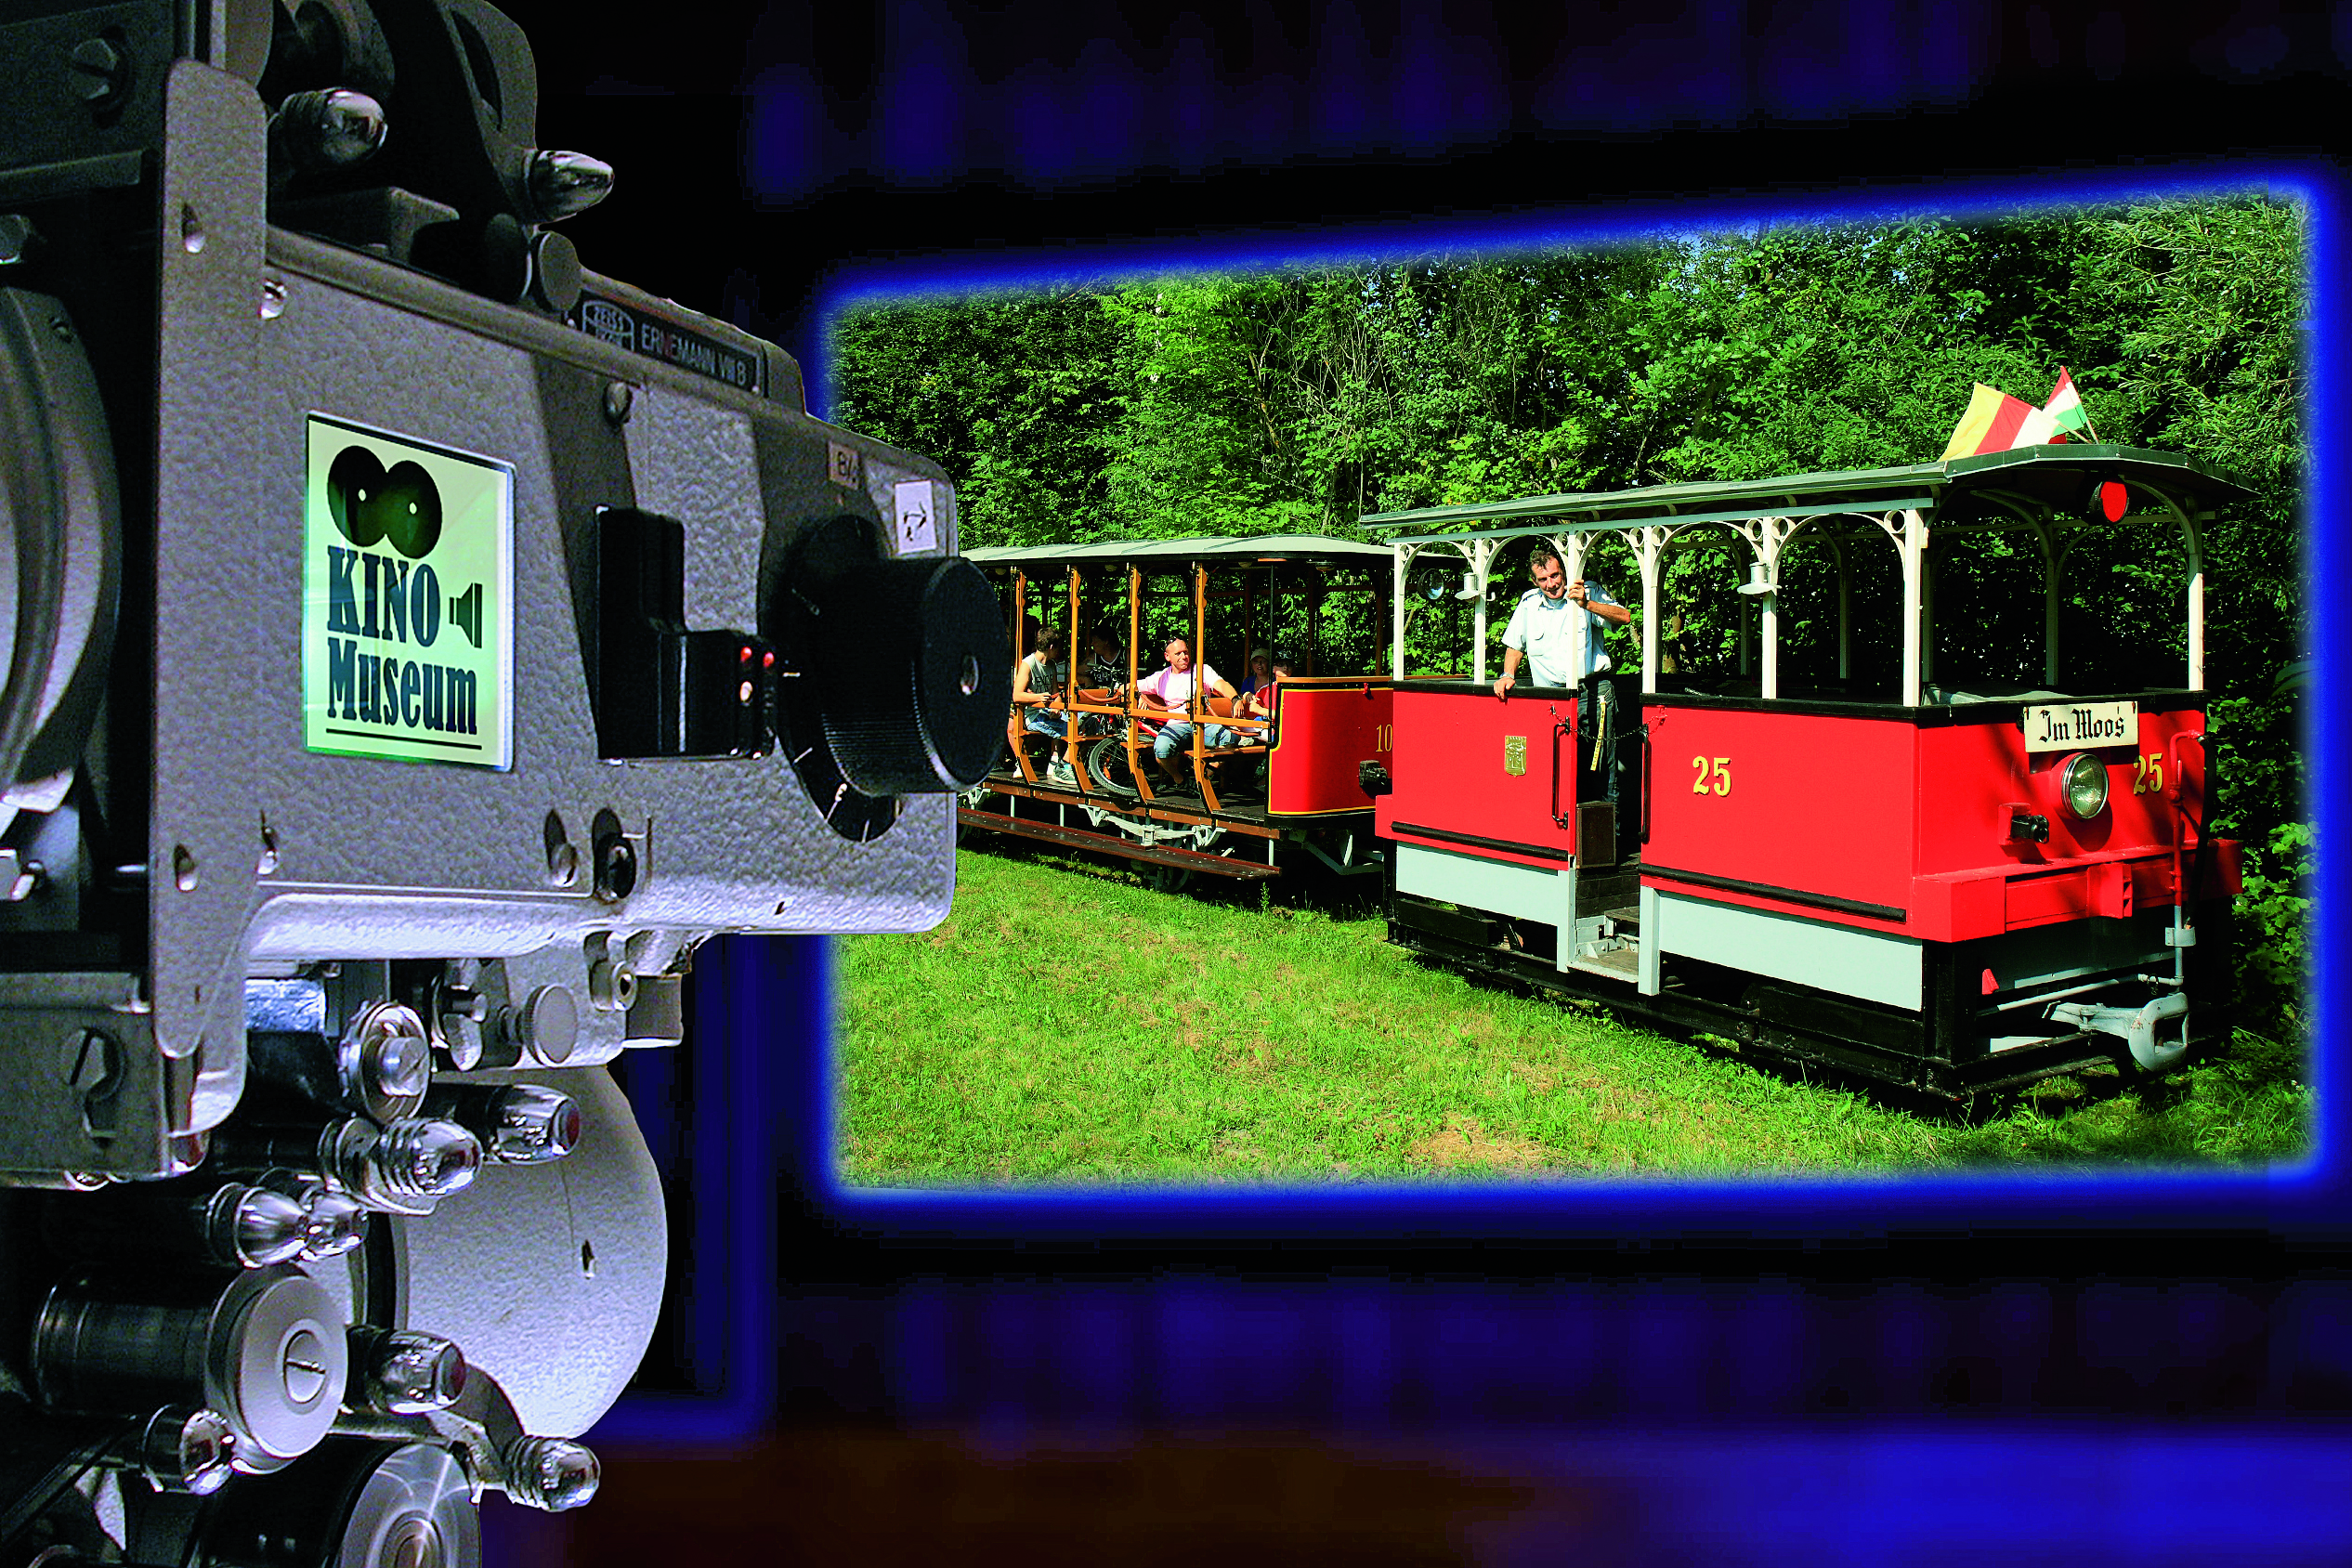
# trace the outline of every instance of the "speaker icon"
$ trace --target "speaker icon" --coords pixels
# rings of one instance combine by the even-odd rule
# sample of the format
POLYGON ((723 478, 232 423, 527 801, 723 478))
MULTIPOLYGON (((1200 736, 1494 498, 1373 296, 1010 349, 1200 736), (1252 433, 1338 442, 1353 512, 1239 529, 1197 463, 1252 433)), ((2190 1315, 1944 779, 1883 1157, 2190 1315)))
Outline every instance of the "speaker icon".
POLYGON ((482 584, 477 581, 464 595, 449 599, 449 618, 451 622, 464 632, 475 649, 482 646, 481 623, 482 584))

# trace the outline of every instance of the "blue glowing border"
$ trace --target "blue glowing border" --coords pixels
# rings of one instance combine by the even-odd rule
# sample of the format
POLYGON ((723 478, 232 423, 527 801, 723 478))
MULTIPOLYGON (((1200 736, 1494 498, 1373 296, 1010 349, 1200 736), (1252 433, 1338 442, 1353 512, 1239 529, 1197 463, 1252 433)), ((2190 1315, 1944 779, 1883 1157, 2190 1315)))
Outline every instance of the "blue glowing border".
MULTIPOLYGON (((823 1172, 834 1215, 848 1227, 884 1234, 1397 1236, 1533 1235, 1625 1241, 1666 1237, 1854 1239, 1908 1232, 2181 1227, 2286 1230, 2352 1220, 2352 1185, 2342 1168, 2344 964, 2336 932, 2322 926, 2313 1000, 2322 1043, 2311 1073, 2319 1120, 2313 1156, 2296 1164, 2231 1172, 2112 1171, 2087 1176, 2020 1173, 1812 1179, 1767 1175, 1732 1181, 1590 1179, 1386 1185, 898 1191, 844 1187, 832 1176, 832 1101, 797 1163, 823 1172)), ((2344 189, 2324 168, 2267 163, 2123 176, 2064 171, 2031 187, 1995 180, 1854 195, 1775 195, 1736 200, 1624 203, 1608 211, 1387 225, 1309 235, 1275 233, 1008 256, 957 256, 843 268, 832 276, 805 344, 813 398, 830 388, 830 328, 843 312, 883 303, 1096 281, 1122 272, 1228 270, 1638 241, 1671 229, 1720 228, 1758 220, 1874 221, 1911 214, 1993 216, 2037 207, 2112 203, 2260 189, 2302 199, 2310 213, 2311 318, 2305 529, 2307 581, 2341 582, 2348 560, 2335 470, 2345 448, 2337 355, 2347 290, 2344 189)), ((2338 843, 2342 803, 2318 781, 2345 777, 2346 621, 2342 595, 2313 594, 2310 634, 2319 670, 2305 708, 2306 777, 2325 843, 2338 843)), ((2337 862, 2319 863, 2319 908, 2340 908, 2337 862)))

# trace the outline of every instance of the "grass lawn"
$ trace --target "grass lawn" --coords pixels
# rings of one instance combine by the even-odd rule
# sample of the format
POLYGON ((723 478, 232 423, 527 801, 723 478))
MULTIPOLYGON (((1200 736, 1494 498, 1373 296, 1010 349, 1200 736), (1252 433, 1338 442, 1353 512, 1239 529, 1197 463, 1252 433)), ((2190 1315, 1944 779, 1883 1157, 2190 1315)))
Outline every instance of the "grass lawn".
POLYGON ((1993 1166, 2209 1165, 2295 1159, 2308 1149, 2312 1098, 2297 1054, 2242 1033, 2228 1057, 2163 1079, 2131 1081, 2108 1070, 2040 1087, 1995 1121, 1963 1127, 1614 1023, 1604 1014, 1475 985, 1387 945, 1383 922, 1270 904, 1253 887, 1217 896, 1157 894, 1129 873, 1039 852, 960 851, 955 909, 935 933, 840 942, 840 1170, 848 1184, 1382 1180, 1419 1177, 1912 1171, 1993 1166))

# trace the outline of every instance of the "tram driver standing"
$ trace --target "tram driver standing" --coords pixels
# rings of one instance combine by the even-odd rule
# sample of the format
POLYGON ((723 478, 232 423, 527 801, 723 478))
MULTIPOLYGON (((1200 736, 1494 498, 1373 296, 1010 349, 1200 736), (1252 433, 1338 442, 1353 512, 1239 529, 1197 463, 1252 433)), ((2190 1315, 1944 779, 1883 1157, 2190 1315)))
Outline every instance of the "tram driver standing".
MULTIPOLYGON (((1601 643, 1610 629, 1631 624, 1631 611, 1613 599, 1602 587, 1583 580, 1568 581, 1561 556, 1548 545, 1539 545, 1529 562, 1535 588, 1522 595, 1502 635, 1504 649, 1501 673, 1494 687, 1496 697, 1507 700, 1523 656, 1533 684, 1548 686, 1571 686, 1573 615, 1588 617, 1579 728, 1582 738, 1590 744, 1592 770, 1600 797, 1614 804, 1617 796, 1614 724, 1616 696, 1608 674, 1612 660, 1601 643)), ((1588 798, 1588 788, 1579 788, 1578 798, 1588 798)))

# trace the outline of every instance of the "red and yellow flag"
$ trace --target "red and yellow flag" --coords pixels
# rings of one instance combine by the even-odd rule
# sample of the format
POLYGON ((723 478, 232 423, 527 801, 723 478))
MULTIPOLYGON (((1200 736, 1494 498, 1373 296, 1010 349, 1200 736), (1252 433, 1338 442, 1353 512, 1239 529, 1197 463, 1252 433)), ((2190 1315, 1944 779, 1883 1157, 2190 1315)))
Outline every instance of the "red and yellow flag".
POLYGON ((1969 405, 1939 462, 2011 449, 2034 409, 2030 405, 1984 384, 1975 384, 1969 405))

